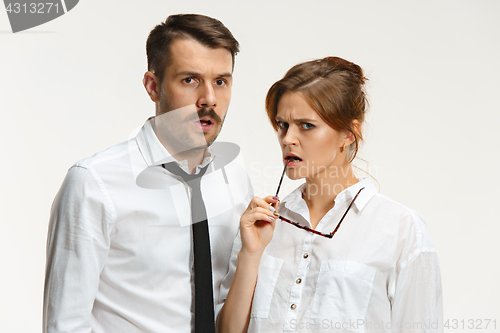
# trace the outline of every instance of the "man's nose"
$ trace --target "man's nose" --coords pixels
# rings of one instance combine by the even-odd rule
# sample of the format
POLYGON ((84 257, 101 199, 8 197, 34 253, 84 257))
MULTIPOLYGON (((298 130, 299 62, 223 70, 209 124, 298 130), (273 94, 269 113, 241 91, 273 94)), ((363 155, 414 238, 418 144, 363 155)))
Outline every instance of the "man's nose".
POLYGON ((212 108, 216 107, 217 103, 214 88, 211 84, 203 84, 202 88, 200 97, 199 95, 198 103, 197 107, 200 108, 212 108))

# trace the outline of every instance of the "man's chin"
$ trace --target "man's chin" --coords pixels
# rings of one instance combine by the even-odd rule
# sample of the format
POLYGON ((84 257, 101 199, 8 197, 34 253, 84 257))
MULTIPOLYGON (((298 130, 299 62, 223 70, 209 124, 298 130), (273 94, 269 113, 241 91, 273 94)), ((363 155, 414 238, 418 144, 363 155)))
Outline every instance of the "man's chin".
POLYGON ((215 141, 217 138, 219 133, 215 134, 206 134, 205 137, 205 147, 211 146, 215 141))
POLYGON ((177 153, 190 154, 188 155, 195 154, 202 154, 207 147, 206 143, 205 145, 198 146, 194 146, 187 148, 186 148, 182 151, 177 153))
POLYGON ((205 143, 205 147, 212 145, 217 138, 220 132, 221 128, 221 126, 217 126, 213 128, 209 132, 203 133, 205 143))
POLYGON ((219 131, 216 132, 213 130, 207 133, 203 133, 199 131, 193 131, 188 127, 184 133, 185 134, 183 138, 178 138, 181 140, 175 140, 178 142, 177 147, 177 153, 186 152, 193 152, 200 151, 204 150, 212 144, 216 139, 218 137, 219 131))

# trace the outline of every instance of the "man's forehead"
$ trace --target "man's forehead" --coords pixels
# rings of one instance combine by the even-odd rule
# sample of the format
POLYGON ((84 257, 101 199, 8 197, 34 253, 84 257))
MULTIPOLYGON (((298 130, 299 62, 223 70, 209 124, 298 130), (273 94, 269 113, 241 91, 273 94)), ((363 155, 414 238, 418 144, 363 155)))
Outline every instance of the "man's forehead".
POLYGON ((182 73, 190 73, 202 75, 230 76, 232 72, 232 56, 229 50, 222 47, 216 48, 210 48, 192 39, 177 39, 172 44, 170 50, 170 61, 167 70, 170 69, 174 73, 170 73, 176 75, 182 73))

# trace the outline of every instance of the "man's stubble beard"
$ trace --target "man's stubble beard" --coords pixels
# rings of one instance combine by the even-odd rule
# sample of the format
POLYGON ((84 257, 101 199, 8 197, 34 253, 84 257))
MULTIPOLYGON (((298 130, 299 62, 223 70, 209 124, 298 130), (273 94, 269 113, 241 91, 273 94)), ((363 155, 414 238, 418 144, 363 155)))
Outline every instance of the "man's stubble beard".
MULTIPOLYGON (((211 118, 214 123, 214 130, 215 130, 211 137, 206 138, 208 137, 204 134, 206 145, 208 146, 212 145, 212 144, 216 139, 220 133, 221 130, 225 119, 225 115, 223 120, 217 115, 213 109, 214 108, 204 108, 198 111, 198 119, 208 116, 211 118)), ((197 119, 193 120, 194 121, 197 119)))
POLYGON ((158 138, 172 154, 202 151, 212 144, 218 136, 222 128, 223 123, 225 119, 221 119, 212 108, 205 108, 195 111, 197 106, 193 105, 176 109, 171 109, 163 94, 160 98, 160 115, 156 117, 155 124, 158 138), (192 123, 208 115, 214 124, 213 133, 208 135, 195 129, 192 123))

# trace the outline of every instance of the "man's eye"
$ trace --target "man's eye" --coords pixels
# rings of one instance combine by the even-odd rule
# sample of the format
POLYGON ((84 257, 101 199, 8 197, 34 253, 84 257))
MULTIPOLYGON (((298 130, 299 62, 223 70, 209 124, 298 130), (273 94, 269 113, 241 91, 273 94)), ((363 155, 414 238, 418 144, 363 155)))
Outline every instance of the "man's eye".
POLYGON ((186 78, 184 78, 183 81, 185 83, 190 84, 194 82, 194 79, 190 77, 186 78))
POLYGON ((315 126, 309 123, 302 123, 302 128, 306 129, 310 129, 314 127, 315 126))
POLYGON ((215 84, 218 86, 222 86, 226 84, 226 81, 221 79, 219 79, 215 81, 215 84))

